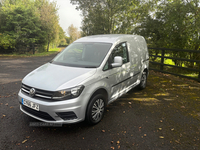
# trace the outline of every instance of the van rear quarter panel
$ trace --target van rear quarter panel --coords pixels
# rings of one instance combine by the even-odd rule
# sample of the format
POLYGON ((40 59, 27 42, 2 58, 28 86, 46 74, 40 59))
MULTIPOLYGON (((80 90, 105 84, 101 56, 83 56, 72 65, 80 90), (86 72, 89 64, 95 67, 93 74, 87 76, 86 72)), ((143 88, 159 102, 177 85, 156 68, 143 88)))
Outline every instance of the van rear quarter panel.
POLYGON ((137 37, 134 36, 134 37, 129 38, 128 42, 127 40, 128 43, 129 57, 131 65, 130 66, 130 70, 134 72, 134 75, 138 73, 139 71, 140 73, 141 59, 141 55, 138 48, 137 39, 138 41, 137 37))
POLYGON ((147 45, 145 39, 141 36, 134 36, 130 41, 130 50, 129 48, 130 52, 130 60, 132 64, 134 67, 134 71, 137 72, 142 72, 145 68, 149 68, 144 63, 145 60, 149 59, 147 45))

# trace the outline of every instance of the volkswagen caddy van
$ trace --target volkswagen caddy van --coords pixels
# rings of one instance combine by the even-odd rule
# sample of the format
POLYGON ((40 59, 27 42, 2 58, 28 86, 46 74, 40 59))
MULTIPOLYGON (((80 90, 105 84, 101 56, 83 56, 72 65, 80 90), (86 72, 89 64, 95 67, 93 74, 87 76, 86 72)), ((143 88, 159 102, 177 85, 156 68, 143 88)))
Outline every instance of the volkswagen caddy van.
POLYGON ((61 52, 51 61, 34 70, 24 77, 18 96, 21 111, 34 118, 49 123, 61 123, 59 124, 68 123, 74 123, 86 120, 90 124, 96 124, 100 122, 104 114, 106 105, 112 102, 136 86, 141 89, 145 89, 146 85, 149 68, 149 56, 146 42, 142 36, 134 35, 118 35, 112 34, 110 35, 97 35, 80 38, 71 44, 61 52))

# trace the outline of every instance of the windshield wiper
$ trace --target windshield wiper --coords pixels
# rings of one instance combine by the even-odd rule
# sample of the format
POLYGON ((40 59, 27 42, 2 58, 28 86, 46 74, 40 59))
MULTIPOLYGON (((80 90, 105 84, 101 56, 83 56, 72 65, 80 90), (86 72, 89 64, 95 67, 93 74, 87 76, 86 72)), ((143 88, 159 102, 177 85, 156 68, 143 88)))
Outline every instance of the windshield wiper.
POLYGON ((95 66, 84 66, 84 68, 98 68, 95 66))

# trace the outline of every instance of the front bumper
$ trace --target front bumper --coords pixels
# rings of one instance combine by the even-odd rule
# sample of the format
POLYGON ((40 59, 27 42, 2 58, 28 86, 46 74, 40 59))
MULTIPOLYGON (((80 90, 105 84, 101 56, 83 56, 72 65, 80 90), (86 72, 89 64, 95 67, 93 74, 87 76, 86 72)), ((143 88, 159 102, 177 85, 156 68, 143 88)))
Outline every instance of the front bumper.
POLYGON ((86 104, 83 100, 80 100, 84 97, 79 96, 79 97, 74 99, 62 101, 54 101, 48 102, 50 101, 44 101, 33 98, 30 97, 22 93, 21 90, 20 90, 18 94, 18 99, 20 103, 20 110, 26 114, 34 118, 44 122, 51 123, 68 124, 72 123, 76 123, 84 120, 85 118, 85 113, 87 105, 86 104), (23 105, 22 103, 22 99, 25 99, 39 105, 39 111, 35 110, 23 105), (65 115, 64 117, 62 116, 65 115))

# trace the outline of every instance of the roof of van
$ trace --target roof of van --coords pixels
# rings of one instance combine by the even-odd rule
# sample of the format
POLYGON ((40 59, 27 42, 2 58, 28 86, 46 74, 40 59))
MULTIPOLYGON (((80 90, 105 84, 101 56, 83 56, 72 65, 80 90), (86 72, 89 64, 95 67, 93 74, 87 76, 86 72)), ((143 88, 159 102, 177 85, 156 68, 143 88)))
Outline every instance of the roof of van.
POLYGON ((117 41, 118 39, 122 39, 126 37, 138 37, 138 35, 122 34, 103 34, 101 35, 95 35, 83 37, 75 41, 76 42, 98 42, 109 43, 113 43, 117 41))

